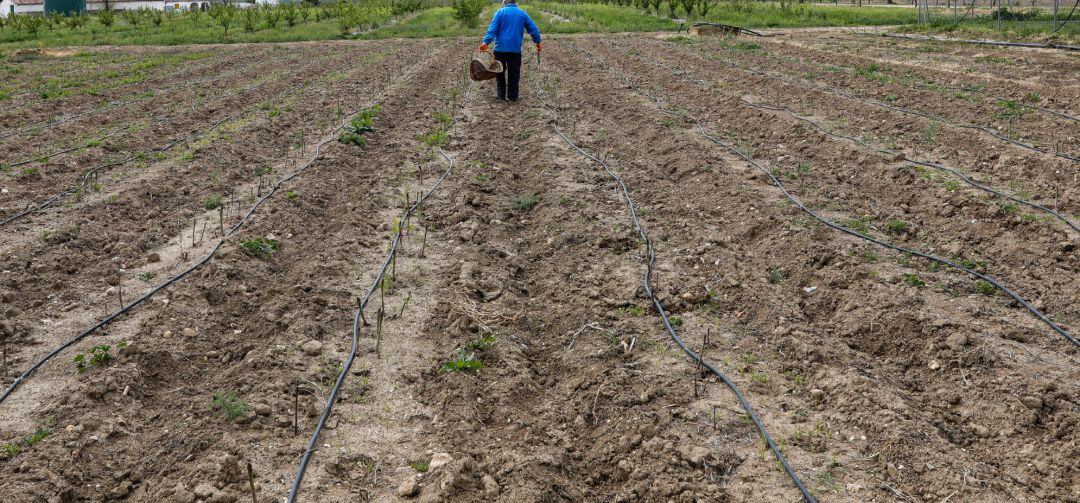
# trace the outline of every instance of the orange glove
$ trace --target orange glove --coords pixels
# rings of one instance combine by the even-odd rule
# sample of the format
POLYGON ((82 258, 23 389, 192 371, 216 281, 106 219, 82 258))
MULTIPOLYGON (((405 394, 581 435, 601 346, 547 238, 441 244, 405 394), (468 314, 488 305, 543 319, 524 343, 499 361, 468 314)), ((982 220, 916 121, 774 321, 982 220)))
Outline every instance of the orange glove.
POLYGON ((479 46, 478 50, 481 52, 487 52, 488 48, 488 44, 487 43, 483 43, 479 46))
POLYGON ((541 52, 542 52, 542 43, 538 42, 536 45, 536 49, 538 53, 541 52))

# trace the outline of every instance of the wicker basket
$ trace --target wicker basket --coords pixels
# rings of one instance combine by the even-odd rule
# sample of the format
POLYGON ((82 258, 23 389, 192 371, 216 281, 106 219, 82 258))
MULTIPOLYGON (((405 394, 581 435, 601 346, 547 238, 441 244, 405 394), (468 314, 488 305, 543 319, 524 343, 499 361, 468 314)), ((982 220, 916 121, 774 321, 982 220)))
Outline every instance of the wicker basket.
POLYGON ((494 55, 491 56, 491 61, 490 66, 485 66, 475 54, 470 63, 469 68, 470 78, 475 81, 481 81, 491 79, 502 73, 504 69, 502 63, 494 59, 494 55))

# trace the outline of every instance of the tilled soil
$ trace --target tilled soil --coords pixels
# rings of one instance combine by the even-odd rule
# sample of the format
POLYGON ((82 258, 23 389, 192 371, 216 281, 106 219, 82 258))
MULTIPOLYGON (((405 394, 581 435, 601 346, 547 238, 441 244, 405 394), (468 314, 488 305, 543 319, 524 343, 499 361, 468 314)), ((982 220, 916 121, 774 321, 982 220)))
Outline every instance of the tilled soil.
MULTIPOLYGON (((1070 501, 1080 499, 1076 348, 1031 313, 962 272, 890 251, 823 226, 791 204, 767 176, 702 133, 722 138, 772 171, 794 196, 820 215, 888 242, 969 264, 1014 289, 1066 331, 1080 318, 1076 231, 1029 206, 1015 207, 939 172, 915 169, 907 158, 945 163, 1000 191, 1053 208, 1075 223, 1080 207, 1077 162, 1003 143, 988 147, 985 132, 940 124, 932 143, 921 135, 931 120, 842 96, 891 94, 958 122, 995 121, 993 98, 957 116, 954 102, 886 79, 877 90, 855 73, 800 85, 793 76, 824 65, 850 69, 891 56, 885 48, 840 55, 827 42, 797 33, 748 52, 731 42, 620 36, 554 37, 541 65, 527 64, 517 105, 495 100, 492 82, 467 82, 463 73, 471 41, 332 42, 252 48, 288 64, 253 63, 232 51, 194 62, 205 79, 236 70, 235 88, 259 89, 205 100, 206 111, 178 108, 169 130, 194 132, 182 150, 103 171, 87 189, 3 227, 0 341, 5 350, 4 387, 49 350, 211 253, 208 262, 44 365, 0 404, 0 492, 11 501, 243 501, 250 498, 248 463, 259 502, 286 498, 311 435, 351 351, 353 313, 399 232, 402 246, 359 325, 359 345, 301 484, 301 501, 795 501, 798 493, 731 392, 674 344, 642 288, 646 252, 629 218, 634 210, 657 253, 652 285, 679 335, 741 389, 803 482, 821 501, 1070 501), (376 102, 380 109, 363 147, 336 142, 342 120, 376 102), (567 141, 608 162, 635 199, 632 211, 612 177, 567 141), (109 344, 109 360, 78 372, 72 358, 109 344), (447 174, 413 219, 399 221, 402 209, 447 174), (256 237, 273 239, 277 247, 261 258, 244 252, 256 237), (241 218, 277 181, 294 174, 246 219, 241 218), (829 136, 798 117, 859 139, 829 136), (243 224, 216 249, 221 232, 243 224), (205 203, 220 195, 221 210, 205 203)), ((86 160, 6 181, 5 214, 73 186, 80 172, 108 156, 81 151, 86 160)), ((937 44, 917 76, 1002 94, 997 77, 955 73, 972 49, 937 44)), ((1032 139, 1051 127, 1075 134, 1075 121, 1031 112, 1012 124, 1032 139)), ((1039 81, 1054 82, 1055 56, 1010 49, 993 53, 1047 68, 1039 81)), ((138 122, 168 102, 152 98, 108 119, 114 127, 138 122)), ((1076 97, 1039 82, 1025 83, 1060 111, 1075 110, 1076 97)), ((114 146, 119 153, 149 151, 162 141, 135 136, 114 146)), ((90 120, 56 126, 56 146, 90 120)))

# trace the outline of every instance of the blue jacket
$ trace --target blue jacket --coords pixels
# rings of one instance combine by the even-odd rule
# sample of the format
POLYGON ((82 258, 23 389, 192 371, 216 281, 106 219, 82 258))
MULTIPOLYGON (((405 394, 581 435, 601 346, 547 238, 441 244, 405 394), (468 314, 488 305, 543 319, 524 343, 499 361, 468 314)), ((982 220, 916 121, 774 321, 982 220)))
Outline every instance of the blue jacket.
POLYGON ((519 8, 514 4, 509 4, 496 11, 483 40, 485 44, 490 44, 492 40, 496 41, 494 51, 520 53, 523 39, 523 32, 527 29, 534 43, 541 43, 541 35, 537 26, 525 11, 519 8))

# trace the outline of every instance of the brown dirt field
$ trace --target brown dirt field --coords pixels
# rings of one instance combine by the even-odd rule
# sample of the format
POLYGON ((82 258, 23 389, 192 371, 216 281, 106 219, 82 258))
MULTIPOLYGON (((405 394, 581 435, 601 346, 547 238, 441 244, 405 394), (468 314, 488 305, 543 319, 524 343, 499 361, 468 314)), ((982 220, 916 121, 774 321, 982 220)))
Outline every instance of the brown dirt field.
MULTIPOLYGON (((0 494, 15 502, 132 501, 247 502, 249 462, 259 502, 285 500, 322 414, 328 416, 301 485, 300 501, 796 501, 800 495, 729 388, 676 346, 642 284, 649 252, 632 224, 633 210, 656 255, 650 284, 677 334, 739 388, 808 490, 820 501, 1080 501, 1077 347, 1018 303, 966 273, 829 229, 792 204, 767 175, 709 137, 725 142, 765 168, 812 211, 858 233, 963 264, 1008 286, 1073 336, 1080 316, 1080 232, 1080 162, 1024 148, 951 122, 1001 127, 997 98, 1039 93, 1041 106, 1075 114, 1080 103, 1058 54, 1014 49, 992 52, 1040 75, 1022 82, 992 59, 970 73, 971 47, 901 42, 915 62, 876 39, 795 32, 782 39, 719 41, 636 35, 551 37, 541 66, 527 64, 517 105, 495 100, 492 84, 465 80, 471 39, 280 44, 228 50, 182 64, 191 77, 173 78, 161 67, 147 81, 91 97, 72 95, 70 104, 92 112, 38 133, 5 137, 3 158, 10 163, 28 150, 61 150, 101 130, 145 127, 43 163, 9 168, 0 178, 0 221, 60 194, 49 206, 0 226, 0 341, 3 389, 50 351, 184 270, 201 265, 51 359, 0 401, 0 494), (339 142, 341 125, 373 103, 380 107, 363 147, 339 142), (971 187, 959 177, 908 161, 941 163, 1000 192, 1056 210, 1066 221, 971 187), (109 103, 159 84, 177 91, 106 110, 109 103), (376 281, 381 285, 366 306, 352 353, 353 313, 376 281), (871 104, 886 95, 943 120, 871 104), (77 370, 76 354, 88 359, 98 345, 110 345, 108 360, 77 370), (444 173, 446 177, 406 222, 401 212, 444 173), (631 209, 611 174, 568 142, 605 162, 634 198, 631 209), (183 88, 187 78, 225 82, 197 94, 183 88), (253 256, 254 239, 273 239, 273 252, 253 256), (889 67, 869 79, 857 70, 875 62, 889 67), (376 275, 392 248, 397 253, 386 279, 376 275), (962 98, 943 86, 980 89, 962 98), (447 371, 454 361, 479 368, 447 371)), ((1080 151, 1076 121, 1028 108, 1007 124, 1024 140, 1057 136, 1061 150, 1080 151)), ((118 73, 155 54, 187 54, 197 48, 117 48, 92 53, 118 73)), ((2 111, 4 131, 45 123, 55 113, 34 104, 2 111)), ((26 82, 62 71, 43 58, 18 64, 26 82)))

